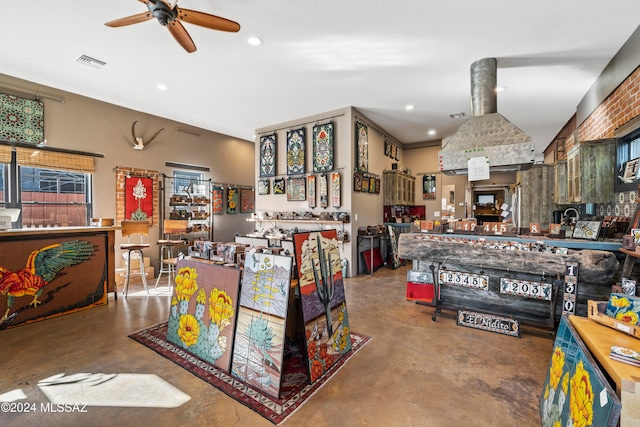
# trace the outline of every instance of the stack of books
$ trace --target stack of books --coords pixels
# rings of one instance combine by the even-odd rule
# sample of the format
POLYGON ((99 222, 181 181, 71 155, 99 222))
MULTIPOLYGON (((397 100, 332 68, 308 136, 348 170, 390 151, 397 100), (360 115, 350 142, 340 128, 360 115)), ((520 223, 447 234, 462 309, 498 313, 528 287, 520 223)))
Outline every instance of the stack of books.
POLYGON ((610 357, 612 359, 638 367, 640 367, 640 353, 636 351, 624 347, 616 346, 611 346, 610 357))

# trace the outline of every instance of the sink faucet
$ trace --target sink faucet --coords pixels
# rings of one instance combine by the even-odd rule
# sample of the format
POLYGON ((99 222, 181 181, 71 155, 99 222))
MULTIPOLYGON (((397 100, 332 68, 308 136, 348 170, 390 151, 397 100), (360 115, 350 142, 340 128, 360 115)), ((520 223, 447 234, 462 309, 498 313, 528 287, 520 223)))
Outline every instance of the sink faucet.
POLYGON ((574 207, 570 207, 566 209, 563 214, 563 220, 566 225, 567 223, 568 213, 570 212, 574 212, 575 214, 575 218, 573 222, 575 223, 576 222, 580 219, 580 215, 579 211, 575 208, 574 207))

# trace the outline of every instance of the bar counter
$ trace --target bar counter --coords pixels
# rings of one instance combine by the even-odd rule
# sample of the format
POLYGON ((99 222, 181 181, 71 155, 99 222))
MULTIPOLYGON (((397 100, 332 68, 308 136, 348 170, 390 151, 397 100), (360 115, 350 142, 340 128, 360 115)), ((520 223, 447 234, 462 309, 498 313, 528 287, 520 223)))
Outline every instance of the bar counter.
POLYGON ((107 304, 108 292, 114 289, 115 259, 115 227, 91 226, 93 227, 49 227, 16 229, 0 231, 0 330, 11 327, 107 304))

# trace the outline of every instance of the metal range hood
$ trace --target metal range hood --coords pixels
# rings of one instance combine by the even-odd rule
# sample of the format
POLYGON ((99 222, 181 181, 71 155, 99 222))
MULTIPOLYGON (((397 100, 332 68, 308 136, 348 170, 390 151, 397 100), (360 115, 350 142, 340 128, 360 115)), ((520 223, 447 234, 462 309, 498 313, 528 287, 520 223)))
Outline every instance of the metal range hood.
POLYGON ((486 58, 474 62, 471 66, 471 104, 472 116, 451 136, 443 140, 443 146, 439 153, 439 170, 446 175, 464 175, 468 173, 468 159, 485 156, 489 159, 490 172, 499 172, 523 170, 529 169, 534 162, 534 143, 533 139, 497 112, 497 96, 495 91, 497 82, 497 60, 493 58, 486 58))

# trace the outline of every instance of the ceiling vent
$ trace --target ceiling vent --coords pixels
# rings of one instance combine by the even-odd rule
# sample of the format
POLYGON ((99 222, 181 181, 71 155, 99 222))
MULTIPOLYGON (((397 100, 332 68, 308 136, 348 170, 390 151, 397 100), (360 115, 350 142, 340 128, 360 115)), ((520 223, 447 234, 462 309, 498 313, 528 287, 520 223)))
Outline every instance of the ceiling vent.
POLYGON ((106 62, 90 57, 86 55, 81 55, 76 61, 80 63, 91 67, 96 69, 100 69, 107 64, 106 63, 106 62))
POLYGON ((497 72, 497 60, 493 58, 486 58, 474 62, 471 66, 471 115, 452 136, 444 140, 442 148, 439 153, 439 170, 443 173, 449 175, 468 174, 468 161, 472 158, 485 156, 488 160, 490 172, 499 172, 529 169, 534 162, 534 140, 497 112, 497 98, 496 94, 497 72))

